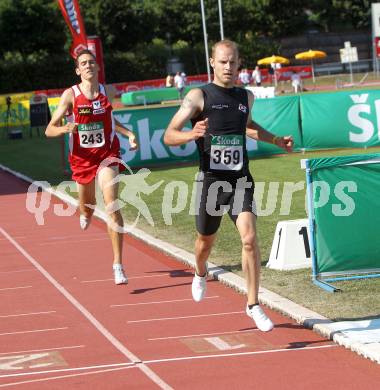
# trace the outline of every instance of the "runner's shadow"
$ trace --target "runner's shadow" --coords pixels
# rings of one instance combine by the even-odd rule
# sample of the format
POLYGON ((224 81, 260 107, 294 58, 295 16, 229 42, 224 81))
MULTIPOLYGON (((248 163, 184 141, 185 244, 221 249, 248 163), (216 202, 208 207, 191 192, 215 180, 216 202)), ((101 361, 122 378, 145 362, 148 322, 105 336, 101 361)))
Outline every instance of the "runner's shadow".
POLYGON ((303 325, 290 322, 284 322, 286 323, 275 324, 275 327, 278 328, 295 329, 305 329, 305 327, 303 325))
POLYGON ((169 277, 188 277, 193 276, 193 271, 186 269, 181 269, 177 270, 171 270, 153 271, 146 272, 144 273, 151 274, 168 274, 169 277))
POLYGON ((136 289, 130 292, 132 293, 129 294, 141 294, 149 291, 153 291, 166 288, 182 286, 189 285, 187 286, 191 285, 191 282, 187 283, 185 283, 168 285, 155 287, 150 288, 146 288, 136 289))
MULTIPOLYGON (((289 323, 285 323, 277 324, 274 325, 275 329, 281 328, 294 329, 305 329, 305 327, 299 324, 290 323, 289 321, 289 323)), ((240 329, 238 330, 241 331, 245 331, 249 330, 258 329, 254 326, 246 328, 240 329)))
POLYGON ((328 343, 331 344, 331 340, 327 339, 323 339, 325 340, 319 340, 305 341, 301 341, 289 342, 287 347, 285 348, 288 349, 298 349, 307 347, 314 344, 324 344, 328 343))
MULTIPOLYGON (((161 289, 169 288, 173 287, 186 286, 190 286, 192 283, 192 281, 191 281, 187 283, 176 284, 160 286, 156 287, 146 288, 136 289, 130 292, 132 293, 129 294, 140 294, 161 289)), ((215 280, 211 280, 207 282, 210 283, 216 282, 215 280)))

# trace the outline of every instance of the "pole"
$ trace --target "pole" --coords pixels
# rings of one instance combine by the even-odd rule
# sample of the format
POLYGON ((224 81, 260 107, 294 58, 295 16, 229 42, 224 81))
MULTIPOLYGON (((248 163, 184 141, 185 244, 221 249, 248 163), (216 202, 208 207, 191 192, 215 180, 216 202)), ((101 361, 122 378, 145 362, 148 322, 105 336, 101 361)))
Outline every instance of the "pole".
POLYGON ((349 64, 350 72, 350 83, 353 84, 353 72, 352 67, 352 63, 350 60, 349 64))
POLYGON ((219 15, 220 29, 221 40, 224 40, 224 31, 223 22, 222 5, 222 0, 218 0, 219 15))
POLYGON ((209 56, 207 38, 207 34, 205 18, 204 3, 204 1, 202 0, 200 1, 201 5, 202 20, 203 30, 204 40, 205 50, 206 60, 208 79, 209 84, 211 81, 211 77, 209 60, 209 56))
POLYGON ((312 74, 313 85, 314 83, 315 85, 315 77, 314 68, 313 59, 311 59, 312 74))

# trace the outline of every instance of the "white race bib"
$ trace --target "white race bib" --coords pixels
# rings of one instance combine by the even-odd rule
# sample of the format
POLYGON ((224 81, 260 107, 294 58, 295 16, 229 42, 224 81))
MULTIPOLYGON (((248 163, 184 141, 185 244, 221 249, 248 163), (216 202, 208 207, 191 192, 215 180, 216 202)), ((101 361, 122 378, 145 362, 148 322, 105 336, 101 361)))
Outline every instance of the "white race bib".
POLYGON ((242 169, 243 165, 243 136, 239 135, 229 135, 213 136, 213 134, 211 140, 210 163, 210 169, 218 170, 237 171, 242 169))
POLYGON ((80 143, 80 146, 84 148, 95 148, 103 146, 105 143, 104 128, 102 122, 95 122, 87 124, 78 124, 78 131, 80 143))

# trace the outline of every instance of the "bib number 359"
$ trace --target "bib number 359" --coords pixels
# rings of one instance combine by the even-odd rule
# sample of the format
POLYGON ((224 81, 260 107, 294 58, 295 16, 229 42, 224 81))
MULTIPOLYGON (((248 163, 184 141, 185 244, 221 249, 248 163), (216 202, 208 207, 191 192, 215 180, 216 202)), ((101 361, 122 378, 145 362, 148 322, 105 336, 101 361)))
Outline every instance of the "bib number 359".
POLYGON ((243 153, 242 136, 214 136, 211 141, 210 162, 210 168, 216 170, 241 170, 243 166, 243 153))

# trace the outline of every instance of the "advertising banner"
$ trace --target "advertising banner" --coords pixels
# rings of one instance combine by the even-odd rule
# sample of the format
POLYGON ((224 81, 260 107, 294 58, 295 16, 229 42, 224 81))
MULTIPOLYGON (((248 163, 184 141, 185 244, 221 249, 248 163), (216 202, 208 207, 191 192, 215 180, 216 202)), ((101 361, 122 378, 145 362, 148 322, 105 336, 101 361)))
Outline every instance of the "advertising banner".
MULTIPOLYGON (((30 127, 30 104, 29 100, 22 100, 15 103, 14 104, 12 99, 12 103, 9 108, 5 105, 0 105, 0 128, 9 127, 30 127)), ((54 112, 57 107, 59 102, 59 98, 48 98, 48 102, 50 113, 54 112)))
POLYGON ((87 48, 87 39, 83 21, 81 15, 79 5, 77 0, 58 0, 58 3, 64 18, 70 30, 72 37, 73 41, 71 46, 70 51, 71 56, 75 59, 80 51, 87 48))
MULTIPOLYGON (((163 144, 163 135, 174 113, 178 110, 178 106, 173 107, 165 107, 114 111, 115 118, 136 133, 140 147, 138 151, 129 151, 129 146, 127 138, 121 137, 122 157, 124 161, 133 167, 161 165, 170 163, 199 161, 195 142, 191 142, 185 145, 174 147, 169 147, 163 144)), ((292 135, 295 141, 295 148, 301 147, 301 139, 299 123, 299 98, 295 96, 281 98, 257 100, 254 105, 255 117, 258 123, 272 131, 277 135, 292 135)), ((249 158, 255 155, 282 153, 282 149, 275 146, 247 138, 247 146, 249 158)), ((191 130, 190 121, 184 129, 191 130)))
POLYGON ((329 158, 313 159, 308 160, 313 191, 312 206, 315 226, 313 235, 318 274, 361 273, 380 269, 380 251, 378 243, 378 228, 380 224, 380 214, 376 212, 380 205, 379 197, 380 187, 380 154, 364 154, 329 158))
MULTIPOLYGON (((123 160, 131 167, 152 166, 156 166, 170 163, 195 161, 198 157, 194 141, 183 146, 171 147, 164 145, 163 140, 163 134, 171 118, 177 110, 177 106, 174 107, 170 107, 127 110, 120 110, 114 111, 114 116, 117 120, 130 129, 137 135, 139 145, 139 149, 135 151, 130 151, 127 138, 119 136, 121 147, 121 155, 123 160)), ((187 129, 191 129, 190 122, 187 129)))
MULTIPOLYGON (((253 116, 254 120, 263 127, 277 136, 284 136, 291 135, 294 140, 294 149, 298 150, 303 147, 301 132, 301 123, 299 114, 300 106, 299 96, 283 96, 279 97, 266 99, 258 99, 254 101, 253 110, 253 116)), ((283 153, 283 150, 273 145, 259 141, 256 153, 251 153, 251 155, 283 153)), ((253 140, 248 142, 254 142, 253 140)))
POLYGON ((354 147, 367 147, 380 145, 380 91, 376 90, 358 90, 356 91, 346 91, 331 93, 322 93, 310 95, 301 94, 300 101, 300 110, 302 125, 303 143, 305 148, 312 149, 354 147))
POLYGON ((377 58, 380 58, 380 37, 375 37, 374 40, 375 50, 375 54, 377 58))
POLYGON ((98 81, 103 84, 105 84, 105 72, 104 65, 103 52, 102 43, 100 37, 96 36, 89 36, 87 39, 87 45, 89 50, 95 55, 96 61, 99 66, 98 77, 98 81))

